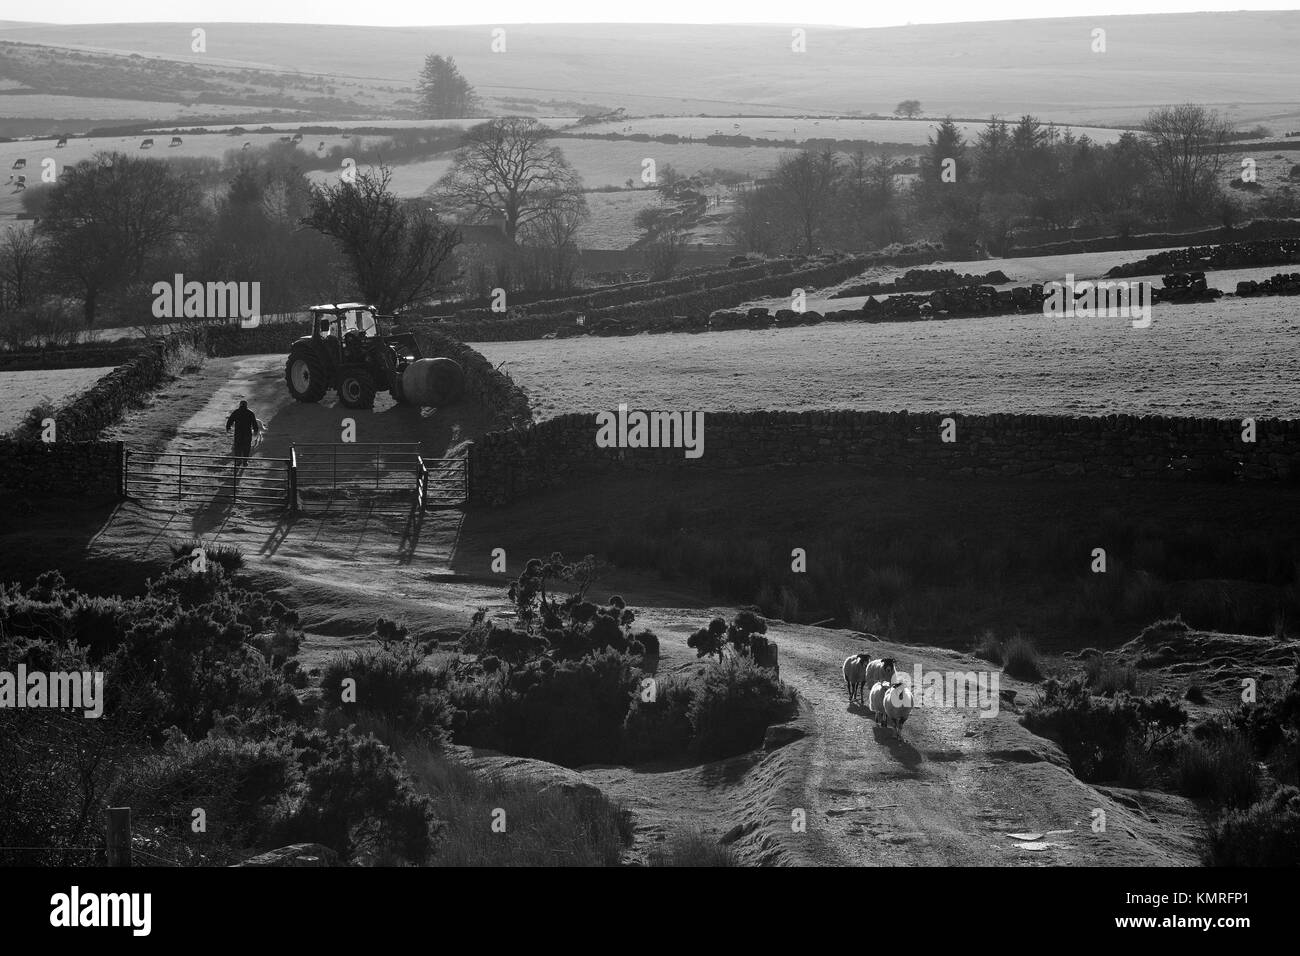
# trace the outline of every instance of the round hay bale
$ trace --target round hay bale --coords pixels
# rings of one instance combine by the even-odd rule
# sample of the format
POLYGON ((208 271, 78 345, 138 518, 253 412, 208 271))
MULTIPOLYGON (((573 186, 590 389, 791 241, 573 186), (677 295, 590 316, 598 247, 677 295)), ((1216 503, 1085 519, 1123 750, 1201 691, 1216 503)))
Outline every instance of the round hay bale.
POLYGON ((402 374, 402 389, 408 402, 416 406, 440 407, 456 402, 463 394, 465 377, 462 367, 452 359, 441 357, 419 359, 407 367, 402 374))

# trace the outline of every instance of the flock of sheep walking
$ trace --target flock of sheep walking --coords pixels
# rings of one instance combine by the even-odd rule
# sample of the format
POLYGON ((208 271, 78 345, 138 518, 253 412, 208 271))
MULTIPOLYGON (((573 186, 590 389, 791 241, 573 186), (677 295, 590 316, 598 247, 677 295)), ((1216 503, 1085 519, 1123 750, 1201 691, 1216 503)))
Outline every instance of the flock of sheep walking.
POLYGON ((842 667, 851 705, 856 702, 866 706, 870 711, 876 724, 892 727, 899 736, 913 706, 912 692, 906 685, 906 675, 897 669, 894 658, 871 659, 869 654, 858 654, 846 658, 842 667))

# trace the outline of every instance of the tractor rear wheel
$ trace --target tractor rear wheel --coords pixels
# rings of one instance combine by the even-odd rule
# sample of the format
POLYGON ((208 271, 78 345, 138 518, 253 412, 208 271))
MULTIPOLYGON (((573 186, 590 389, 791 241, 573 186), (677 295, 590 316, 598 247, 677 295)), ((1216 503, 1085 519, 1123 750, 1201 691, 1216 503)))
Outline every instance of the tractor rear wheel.
POLYGON ((291 395, 298 401, 312 403, 321 401, 329 387, 328 376, 324 361, 311 349, 300 349, 290 352, 285 369, 285 378, 291 395))
POLYGON ((340 376, 338 387, 338 394, 341 402, 345 407, 360 409, 373 409, 376 388, 374 380, 368 371, 360 370, 343 372, 340 376))

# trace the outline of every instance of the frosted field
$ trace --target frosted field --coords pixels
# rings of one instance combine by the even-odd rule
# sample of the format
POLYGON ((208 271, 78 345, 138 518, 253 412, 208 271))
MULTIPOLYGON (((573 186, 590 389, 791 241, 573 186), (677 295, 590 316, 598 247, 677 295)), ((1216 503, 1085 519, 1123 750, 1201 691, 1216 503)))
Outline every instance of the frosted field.
MULTIPOLYGON (((938 120, 837 119, 826 117, 761 117, 670 117, 631 119, 618 123, 605 123, 581 128, 582 132, 656 135, 673 134, 700 139, 712 135, 741 135, 759 139, 803 141, 812 138, 852 139, 925 146, 938 120)), ((1081 126, 1071 127, 1077 137, 1086 133, 1094 142, 1107 143, 1117 141, 1123 130, 1081 126)), ((974 139, 987 123, 957 123, 967 140, 974 139)), ((1019 117, 1007 117, 1009 123, 1019 117)))
POLYGON ((591 213, 590 217, 578 230, 577 241, 578 247, 586 249, 615 250, 625 249, 642 235, 635 225, 635 217, 641 210, 656 205, 658 201, 658 192, 650 190, 636 190, 607 193, 587 193, 585 197, 591 213))
POLYGON ((112 367, 82 368, 0 372, 0 435, 18 426, 28 411, 43 400, 48 399, 59 406, 68 398, 91 387, 98 379, 112 371, 112 367))
MULTIPOLYGON (((384 119, 350 120, 317 119, 288 122, 279 122, 244 124, 244 128, 261 128, 266 126, 278 131, 294 131, 308 127, 329 127, 343 129, 368 128, 391 130, 414 129, 467 128, 491 118, 470 119, 436 119, 392 120, 384 119)), ((573 124, 579 118, 570 116, 535 117, 540 122, 553 128, 560 128, 573 124)), ((235 127, 229 124, 195 127, 211 132, 224 132, 235 127)), ((185 124, 172 124, 168 129, 185 124)))
MULTIPOLYGON (((922 266, 902 268, 872 268, 859 276, 816 290, 807 290, 805 305, 808 310, 821 312, 861 308, 867 296, 828 297, 839 289, 869 281, 888 281, 901 276, 911 268, 933 270, 950 269, 959 273, 982 275, 999 268, 1011 281, 1005 284, 995 284, 993 288, 1004 289, 1035 283, 1065 282, 1067 274, 1073 274, 1075 283, 1104 278, 1106 272, 1114 266, 1136 261, 1165 250, 1145 249, 1074 254, 1070 255, 956 262, 939 262, 922 266)), ((1276 274, 1300 272, 1300 264, 1229 269, 1206 272, 1207 285, 1227 293, 1234 293, 1238 282, 1248 280, 1262 281, 1276 274)), ((771 297, 746 301, 735 308, 766 307, 773 310, 790 307, 789 297, 771 297)), ((1111 281, 1150 281, 1154 287, 1162 287, 1164 273, 1153 273, 1111 281)), ((1158 317, 1165 306, 1155 306, 1158 317)), ((872 296, 879 299, 892 294, 872 296)))
POLYGON ((1133 414, 1300 417, 1300 319, 1293 299, 1275 298, 1188 305, 1166 318, 1157 311, 1151 327, 1138 331, 1124 319, 1048 320, 1036 315, 882 324, 827 324, 792 329, 474 344, 494 364, 505 362, 504 369, 526 390, 538 417, 615 408, 620 401, 639 408, 698 410, 901 409, 966 413, 1133 414))

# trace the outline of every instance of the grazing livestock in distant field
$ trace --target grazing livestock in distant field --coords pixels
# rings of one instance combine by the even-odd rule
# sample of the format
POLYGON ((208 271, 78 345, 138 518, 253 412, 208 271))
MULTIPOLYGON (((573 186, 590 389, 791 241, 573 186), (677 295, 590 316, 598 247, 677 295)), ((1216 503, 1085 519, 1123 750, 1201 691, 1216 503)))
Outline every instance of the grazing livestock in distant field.
POLYGON ((145 138, 141 143, 139 147, 141 149, 146 149, 154 147, 154 140, 151 138, 145 138))
POLYGON ((56 148, 64 148, 67 144, 67 137, 59 138, 56 144, 56 148))
POLYGON ((22 169, 26 167, 26 158, 19 158, 14 161, 11 168, 16 170, 18 169, 22 169))
POLYGON ((168 148, 173 147, 181 146, 183 142, 181 136, 173 136, 168 148))

